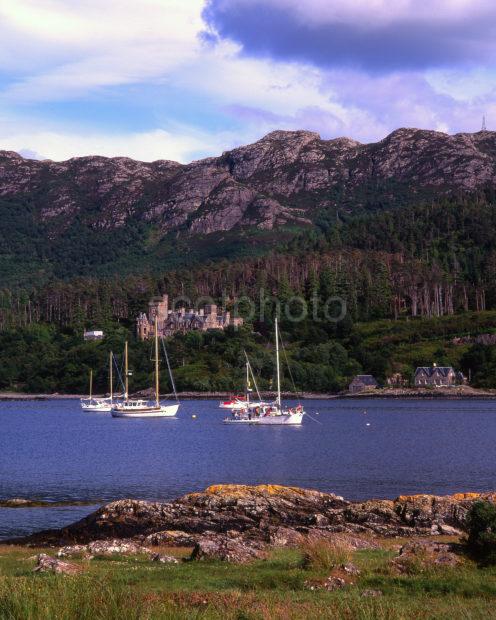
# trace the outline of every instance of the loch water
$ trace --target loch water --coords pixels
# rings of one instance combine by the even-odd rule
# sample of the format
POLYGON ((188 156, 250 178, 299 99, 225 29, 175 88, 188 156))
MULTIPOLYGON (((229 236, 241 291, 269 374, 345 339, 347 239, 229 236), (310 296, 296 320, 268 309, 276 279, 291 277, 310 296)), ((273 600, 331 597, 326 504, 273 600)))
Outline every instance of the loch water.
POLYGON ((83 506, 60 506, 45 508, 0 508, 0 539, 67 524, 82 517, 104 502, 127 497, 154 500, 169 500, 188 492, 201 490, 214 483, 273 484, 293 485, 337 493, 349 499, 392 498, 401 494, 427 493, 444 494, 461 491, 496 490, 496 401, 487 400, 403 399, 364 399, 305 400, 304 405, 309 414, 301 427, 263 427, 221 424, 226 412, 219 409, 217 400, 188 400, 183 402, 177 419, 134 420, 113 418, 108 414, 82 412, 77 400, 23 401, 0 402, 0 500, 16 497, 55 502, 88 502, 83 506))

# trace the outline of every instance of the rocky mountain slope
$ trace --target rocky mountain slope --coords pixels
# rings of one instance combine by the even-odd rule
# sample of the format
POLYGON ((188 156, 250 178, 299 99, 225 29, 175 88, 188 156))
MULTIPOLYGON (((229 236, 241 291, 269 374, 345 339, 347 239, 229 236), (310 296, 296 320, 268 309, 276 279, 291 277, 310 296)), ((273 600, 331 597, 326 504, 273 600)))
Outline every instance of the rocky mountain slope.
POLYGON ((6 285, 82 275, 108 275, 157 270, 213 258, 244 256, 272 247, 294 236, 295 231, 355 214, 438 200, 445 196, 492 190, 496 187, 496 132, 452 135, 415 129, 399 129, 378 143, 362 144, 346 138, 323 140, 315 133, 304 131, 274 131, 252 145, 240 147, 214 157, 182 165, 171 161, 139 162, 127 158, 81 157, 62 162, 28 160, 13 152, 0 151, 0 280, 6 285))
POLYGON ((457 191, 469 192, 496 183, 496 132, 452 135, 414 129, 399 129, 378 143, 362 144, 346 138, 322 140, 318 134, 306 131, 274 131, 255 143, 226 152, 219 157, 210 158, 183 165, 171 161, 140 162, 125 158, 81 157, 62 162, 28 160, 13 152, 0 152, 0 197, 26 199, 34 209, 35 219, 44 223, 52 237, 61 234, 77 220, 82 220, 95 230, 120 228, 132 217, 154 224, 161 233, 180 229, 195 233, 209 233, 244 226, 270 229, 285 223, 310 223, 319 209, 334 207, 351 210, 370 205, 408 203, 433 194, 438 196, 457 191))

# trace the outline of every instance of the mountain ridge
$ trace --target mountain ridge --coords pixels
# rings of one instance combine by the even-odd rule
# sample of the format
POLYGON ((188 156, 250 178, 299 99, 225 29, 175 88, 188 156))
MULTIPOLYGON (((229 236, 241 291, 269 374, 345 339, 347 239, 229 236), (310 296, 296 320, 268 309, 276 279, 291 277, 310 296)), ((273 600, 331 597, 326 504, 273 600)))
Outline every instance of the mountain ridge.
MULTIPOLYGON (((342 137, 324 141, 316 132, 275 130, 252 144, 231 149, 220 155, 183 164, 166 160, 142 162, 125 157, 84 156, 63 161, 27 159, 12 151, 0 151, 0 238, 0 273, 12 271, 14 263, 21 261, 29 272, 33 264, 57 262, 78 274, 123 260, 132 268, 141 258, 170 256, 186 258, 194 244, 203 243, 202 256, 222 255, 223 247, 212 247, 228 234, 231 253, 237 253, 237 247, 275 246, 283 238, 289 238, 298 230, 311 229, 323 221, 329 226, 338 219, 375 211, 437 201, 452 196, 496 189, 496 133, 487 131, 449 135, 441 132, 400 127, 379 142, 364 144, 342 137)), ((160 257, 162 267, 167 261, 160 257)))
POLYGON ((144 162, 125 157, 83 156, 60 162, 49 160, 29 160, 12 151, 0 151, 0 196, 11 197, 36 192, 35 206, 41 204, 39 216, 44 223, 60 215, 70 216, 82 211, 82 200, 96 207, 100 217, 99 223, 90 219, 90 225, 119 227, 133 214, 156 224, 162 233, 182 227, 194 233, 207 233, 242 226, 270 229, 285 223, 310 224, 316 209, 334 207, 350 210, 367 204, 366 188, 374 184, 378 200, 385 197, 396 202, 388 183, 404 185, 403 192, 411 194, 405 202, 411 202, 419 194, 433 192, 444 195, 454 190, 473 191, 494 181, 496 173, 496 132, 486 132, 449 134, 412 128, 399 128, 377 143, 362 144, 349 138, 322 140, 317 133, 304 130, 292 131, 273 131, 254 143, 223 152, 220 156, 197 160, 187 164, 163 160, 144 162))

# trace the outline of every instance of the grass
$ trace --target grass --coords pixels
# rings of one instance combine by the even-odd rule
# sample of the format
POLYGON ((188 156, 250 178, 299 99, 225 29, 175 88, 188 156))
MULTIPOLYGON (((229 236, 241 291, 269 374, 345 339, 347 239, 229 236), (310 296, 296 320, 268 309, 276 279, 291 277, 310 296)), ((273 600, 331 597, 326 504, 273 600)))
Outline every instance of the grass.
POLYGON ((397 320, 385 319, 356 324, 354 328, 362 346, 366 351, 373 352, 377 350, 387 349, 389 357, 393 367, 404 370, 407 375, 418 365, 428 365, 439 359, 439 351, 443 351, 443 356, 448 364, 459 368, 460 360, 464 353, 470 348, 471 344, 455 345, 452 341, 454 337, 473 336, 485 333, 494 333, 496 317, 496 310, 478 312, 467 312, 440 317, 426 318, 401 318, 397 320))
MULTIPOLYGON (((123 557, 101 558, 90 561, 74 560, 86 567, 82 576, 72 577, 33 573, 35 549, 0 547, 0 619, 5 620, 115 620, 211 619, 236 620, 326 618, 340 618, 352 620, 409 619, 416 616, 423 619, 449 618, 453 620, 461 619, 496 618, 496 570, 479 568, 468 559, 461 567, 422 571, 417 574, 399 576, 390 570, 389 563, 396 552, 390 549, 364 550, 349 553, 351 559, 362 571, 355 585, 335 592, 305 590, 305 580, 329 575, 330 563, 343 562, 343 551, 327 547, 321 553, 312 544, 312 548, 276 551, 266 560, 242 566, 218 562, 185 562, 175 566, 154 563, 143 557, 123 557), (385 595, 375 598, 365 598, 360 594, 367 589, 380 589, 385 595)), ((186 551, 180 550, 177 555, 184 556, 186 551)))
POLYGON ((351 546, 342 541, 336 540, 321 540, 315 539, 305 541, 300 548, 303 554, 305 566, 318 571, 330 571, 337 566, 351 562, 353 555, 351 546))

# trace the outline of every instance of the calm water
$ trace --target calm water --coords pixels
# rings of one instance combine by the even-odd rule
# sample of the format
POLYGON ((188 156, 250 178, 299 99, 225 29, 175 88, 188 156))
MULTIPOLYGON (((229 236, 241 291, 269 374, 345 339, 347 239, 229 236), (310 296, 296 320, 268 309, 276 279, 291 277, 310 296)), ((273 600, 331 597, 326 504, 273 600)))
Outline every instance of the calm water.
MULTIPOLYGON (((221 424, 224 414, 214 401, 184 401, 177 420, 138 420, 114 419, 108 414, 82 413, 78 401, 0 402, 0 498, 21 497, 57 501, 66 500, 89 501, 95 505, 118 498, 170 499, 215 483, 276 483, 308 487, 337 493, 347 498, 394 497, 400 494, 422 492, 443 494, 456 491, 496 489, 496 401, 390 400, 305 401, 306 409, 316 421, 306 418, 301 428, 284 428, 225 426, 221 424)), ((90 512, 93 506, 64 507, 55 508, 0 509, 0 538, 68 523, 90 512)))

